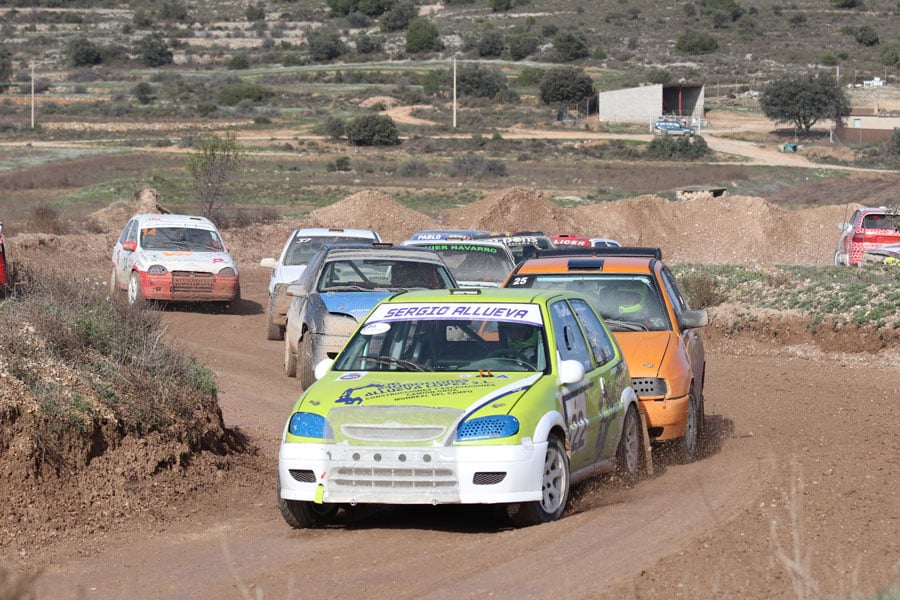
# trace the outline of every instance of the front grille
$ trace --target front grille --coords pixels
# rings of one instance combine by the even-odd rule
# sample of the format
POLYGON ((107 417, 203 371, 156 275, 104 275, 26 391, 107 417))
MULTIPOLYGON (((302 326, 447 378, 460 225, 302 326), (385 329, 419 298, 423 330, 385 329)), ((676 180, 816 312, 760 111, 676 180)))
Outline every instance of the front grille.
POLYGON ((293 470, 293 469, 289 471, 292 478, 298 482, 307 483, 316 483, 316 478, 314 472, 311 470, 293 470))
POLYGON ((665 380, 660 378, 632 378, 632 387, 637 395, 642 397, 646 396, 653 397, 657 396, 662 397, 666 395, 667 389, 665 380))
POLYGON ((476 472, 473 477, 473 484, 478 485, 492 485, 500 483, 505 479, 506 473, 504 472, 476 472))
POLYGON ((203 272, 177 271, 173 271, 171 288, 173 294, 182 293, 201 293, 212 294, 214 285, 214 277, 211 273, 203 272))
POLYGON ((370 442, 387 441, 410 443, 429 441, 443 436, 446 431, 446 427, 439 425, 434 426, 424 425, 417 426, 413 425, 407 425, 395 426, 388 424, 371 425, 367 424, 349 424, 341 426, 341 432, 347 437, 352 439, 370 442))
POLYGON ((456 474, 451 468, 403 467, 388 467, 346 466, 334 469, 329 473, 328 478, 332 490, 343 488, 357 489, 362 488, 395 489, 401 490, 420 489, 448 489, 456 487, 456 474))

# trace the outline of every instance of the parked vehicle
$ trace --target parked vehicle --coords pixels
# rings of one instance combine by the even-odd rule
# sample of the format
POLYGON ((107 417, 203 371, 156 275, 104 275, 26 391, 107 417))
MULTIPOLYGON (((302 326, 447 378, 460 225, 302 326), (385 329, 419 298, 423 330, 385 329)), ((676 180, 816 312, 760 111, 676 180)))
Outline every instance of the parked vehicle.
POLYGON ((288 418, 279 452, 278 501, 283 519, 294 528, 321 527, 331 522, 339 509, 359 504, 492 504, 504 506, 516 525, 530 525, 559 519, 565 509, 572 483, 618 468, 625 479, 636 480, 644 466, 641 422, 629 372, 616 341, 584 296, 564 291, 479 289, 420 291, 398 294, 381 302, 364 321, 338 356, 315 366, 317 381, 302 394, 288 418))
POLYGON ((897 243, 866 250, 860 262, 861 265, 900 265, 900 243, 897 243))
POLYGON ((603 248, 610 247, 622 247, 621 243, 615 240, 607 238, 590 238, 591 247, 603 248))
POLYGON ((662 117, 655 122, 654 129, 657 134, 691 137, 695 132, 694 128, 687 124, 684 120, 670 117, 662 117))
POLYGON ((515 265, 512 254, 507 246, 501 242, 480 239, 476 240, 415 241, 409 239, 402 244, 428 248, 440 255, 450 270, 459 285, 465 287, 499 287, 515 265))
POLYGON ((209 219, 199 216, 164 214, 141 214, 130 218, 113 249, 110 283, 111 293, 127 289, 127 300, 133 304, 147 301, 214 302, 233 303, 240 299, 240 285, 237 264, 228 251, 219 231, 209 219))
POLYGON ((495 234, 491 232, 483 230, 465 229, 439 230, 424 230, 418 231, 412 234, 409 239, 413 241, 423 241, 458 240, 463 240, 482 239, 490 237, 495 234))
POLYGON ((853 266, 858 265, 866 251, 883 246, 900 243, 900 211, 883 207, 870 207, 857 209, 848 222, 837 224, 842 232, 839 238, 834 257, 834 265, 846 265, 853 266))
POLYGON ((399 292, 417 288, 435 289, 457 287, 456 281, 438 254, 428 249, 379 243, 371 246, 363 244, 344 244, 326 245, 311 259, 301 279, 287 287, 286 295, 292 299, 287 314, 284 339, 284 370, 288 377, 298 376, 304 389, 314 382, 314 366, 326 358, 334 358, 358 324, 380 300, 399 292))
POLYGON ((697 329, 709 323, 706 310, 689 310, 674 277, 664 264, 659 248, 617 248, 567 249, 544 253, 517 266, 503 286, 518 289, 569 289, 585 294, 613 332, 628 362, 634 387, 647 418, 649 436, 653 442, 669 442, 675 445, 684 462, 695 458, 698 437, 704 426, 704 402, 705 356, 703 341, 697 329))
POLYGON ((592 247, 591 240, 588 238, 571 234, 558 234, 551 237, 551 242, 557 247, 592 247))
POLYGON ((510 250, 516 262, 518 263, 527 258, 535 255, 538 250, 547 250, 555 248, 551 238, 542 232, 525 231, 499 236, 492 237, 488 239, 504 243, 510 250))
POLYGON ((267 340, 283 340, 287 311, 291 300, 285 293, 287 286, 299 279, 313 255, 325 245, 344 242, 382 242, 379 234, 371 230, 334 228, 301 228, 293 231, 284 245, 278 258, 264 258, 259 262, 262 267, 273 269, 268 286, 269 296, 269 304, 267 312, 267 340))

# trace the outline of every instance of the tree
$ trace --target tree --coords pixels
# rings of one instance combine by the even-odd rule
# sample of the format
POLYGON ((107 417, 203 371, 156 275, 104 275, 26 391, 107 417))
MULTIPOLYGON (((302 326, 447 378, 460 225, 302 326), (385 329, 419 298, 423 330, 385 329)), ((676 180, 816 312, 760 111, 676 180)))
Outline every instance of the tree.
POLYGON ((440 50, 443 46, 440 39, 440 33, 436 24, 423 17, 417 17, 410 22, 406 35, 406 51, 411 54, 440 50))
POLYGON ((545 104, 575 104, 594 95, 593 83, 589 76, 582 70, 574 67, 562 67, 548 70, 541 81, 539 88, 541 101, 545 104))
POLYGON ((13 72, 12 55, 6 46, 0 43, 0 93, 4 92, 8 89, 13 72))
POLYGON ((495 58, 501 56, 505 46, 503 35, 496 29, 491 28, 484 31, 477 44, 477 52, 480 57, 489 58, 495 58))
POLYGON ((246 19, 251 22, 260 21, 264 21, 266 17, 265 5, 260 1, 253 5, 248 5, 245 12, 246 19))
POLYGON ((718 49, 718 42, 715 37, 710 34, 703 31, 689 30, 679 36, 676 42, 676 49, 686 54, 694 55, 711 53, 718 49))
POLYGON ((159 67, 173 63, 173 54, 161 33, 157 32, 144 37, 137 41, 135 48, 141 62, 148 67, 159 67))
POLYGON ((562 62, 569 62, 588 57, 589 53, 588 45, 582 36, 567 32, 558 35, 554 38, 553 43, 558 59, 562 62))
POLYGON ((102 54, 100 48, 95 44, 82 35, 67 43, 66 49, 71 65, 77 67, 98 65, 102 62, 102 54))
POLYGON ((843 89, 829 73, 808 73, 806 74, 788 74, 766 85, 760 96, 760 106, 764 114, 778 123, 793 123, 796 132, 808 134, 812 126, 820 119, 831 119, 838 123, 842 122, 842 117, 849 114, 849 101, 843 89))
POLYGON ((460 67, 457 76, 457 90, 460 95, 485 98, 495 98, 509 90, 506 77, 501 70, 482 66, 478 64, 465 64, 460 67))
POLYGON ((861 45, 869 47, 877 45, 879 42, 879 37, 875 28, 870 25, 864 25, 856 29, 854 36, 857 42, 861 45))
POLYGON ((328 31, 318 29, 309 33, 307 40, 310 50, 310 54, 313 59, 321 62, 333 60, 345 53, 346 48, 339 36, 336 32, 328 31))
POLYGON ((392 8, 383 14, 379 20, 379 25, 381 30, 387 32, 403 31, 408 27, 410 23, 418 14, 418 7, 412 2, 408 0, 401 0, 392 8))
POLYGON ((396 124, 389 116, 377 114, 364 114, 349 121, 345 126, 345 132, 351 144, 359 146, 381 146, 396 145, 400 143, 396 124))
POLYGON ((222 138, 215 136, 204 140, 199 144, 198 152, 193 154, 188 158, 187 169, 193 181, 193 193, 199 204, 203 215, 209 217, 213 216, 227 200, 226 194, 227 186, 236 173, 243 156, 238 146, 234 134, 229 134, 222 138))

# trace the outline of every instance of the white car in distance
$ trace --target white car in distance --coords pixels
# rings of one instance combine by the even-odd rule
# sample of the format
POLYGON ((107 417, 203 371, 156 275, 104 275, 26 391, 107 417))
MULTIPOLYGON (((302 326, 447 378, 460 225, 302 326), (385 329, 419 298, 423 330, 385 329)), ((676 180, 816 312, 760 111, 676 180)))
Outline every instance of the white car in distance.
POLYGON ((270 299, 267 314, 267 340, 283 340, 287 317, 287 312, 292 300, 285 293, 287 286, 298 281, 303 274, 310 259, 317 251, 327 244, 360 242, 365 243, 381 242, 382 238, 377 232, 363 229, 335 228, 298 228, 293 231, 284 245, 278 258, 263 258, 260 262, 261 267, 273 269, 268 288, 270 299))

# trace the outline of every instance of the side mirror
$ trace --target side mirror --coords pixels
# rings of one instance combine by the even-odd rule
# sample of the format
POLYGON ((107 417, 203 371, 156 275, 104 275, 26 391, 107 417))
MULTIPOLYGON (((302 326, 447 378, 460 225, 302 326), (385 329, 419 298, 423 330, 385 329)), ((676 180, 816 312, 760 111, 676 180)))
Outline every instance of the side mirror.
POLYGON ((705 326, 709 324, 709 317, 706 309, 694 309, 690 310, 686 310, 682 315, 680 324, 683 329, 696 328, 705 326))
POLYGON ((306 295, 305 290, 303 286, 298 284, 292 284, 286 287, 285 292, 286 296, 293 297, 305 297, 306 295))
POLYGON ((276 259, 269 257, 261 259, 260 263, 259 263, 261 267, 272 269, 276 268, 276 259))
POLYGON ((837 226, 840 230, 844 231, 848 231, 849 230, 851 226, 849 223, 843 222, 841 223, 837 223, 837 226))
POLYGON ((136 242, 134 241, 126 241, 122 243, 122 249, 129 252, 134 252, 136 249, 136 242))
POLYGON ((581 362, 576 360, 564 360, 559 362, 559 378, 560 384, 565 385, 573 384, 581 382, 585 376, 585 369, 581 362))
POLYGON ((323 378, 327 373, 330 369, 334 362, 334 359, 326 358, 316 365, 314 369, 314 376, 317 381, 323 378))

